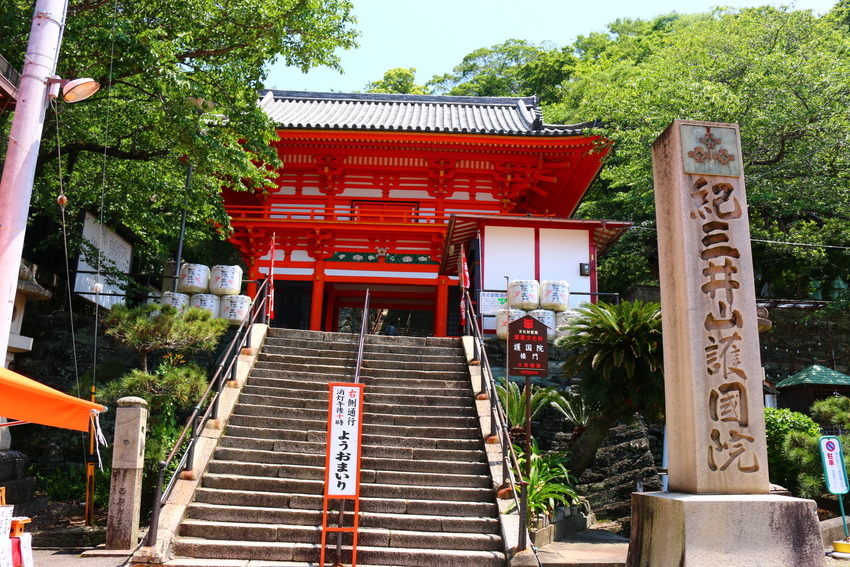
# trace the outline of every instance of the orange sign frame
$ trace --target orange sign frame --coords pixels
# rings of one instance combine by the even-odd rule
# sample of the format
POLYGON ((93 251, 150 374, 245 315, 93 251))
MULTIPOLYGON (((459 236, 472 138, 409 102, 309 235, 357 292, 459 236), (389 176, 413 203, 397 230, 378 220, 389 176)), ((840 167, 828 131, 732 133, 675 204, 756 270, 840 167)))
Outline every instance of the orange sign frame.
MULTIPOLYGON (((325 481, 324 485, 320 565, 324 567, 327 548, 327 537, 329 533, 341 534, 346 532, 352 534, 351 567, 356 567, 360 500, 360 478, 362 447, 363 402, 365 390, 365 384, 349 383, 329 383, 327 436, 326 440, 325 481), (329 504, 331 500, 339 501, 338 521, 336 526, 328 525, 329 504), (345 505, 348 501, 353 501, 353 513, 351 525, 344 527, 345 505)), ((334 565, 342 565, 339 557, 334 565)))

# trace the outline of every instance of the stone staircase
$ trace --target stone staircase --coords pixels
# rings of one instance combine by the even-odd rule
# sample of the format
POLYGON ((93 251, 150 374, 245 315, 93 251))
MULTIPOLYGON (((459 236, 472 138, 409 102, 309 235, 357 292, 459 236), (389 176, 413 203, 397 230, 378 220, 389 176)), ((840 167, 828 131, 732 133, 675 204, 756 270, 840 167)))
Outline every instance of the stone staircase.
MULTIPOLYGON (((482 442, 466 362, 459 339, 367 336, 361 380, 365 384, 358 566, 484 567, 505 565, 504 549, 486 454, 482 442)), ((328 383, 352 381, 358 337, 348 334, 270 329, 263 351, 244 388, 230 420, 179 530, 172 565, 237 565, 249 560, 272 561, 275 566, 318 566, 321 531, 328 383)), ((344 545, 343 563, 350 565, 349 548, 344 545)), ((328 564, 336 557, 329 549, 328 564)))

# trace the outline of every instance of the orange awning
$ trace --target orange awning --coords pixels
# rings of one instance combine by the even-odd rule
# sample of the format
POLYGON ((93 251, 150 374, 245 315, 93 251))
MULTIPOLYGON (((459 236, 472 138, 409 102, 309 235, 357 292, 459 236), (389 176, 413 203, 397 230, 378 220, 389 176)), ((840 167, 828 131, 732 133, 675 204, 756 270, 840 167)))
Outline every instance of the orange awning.
POLYGON ((0 368, 0 416, 10 419, 62 428, 84 431, 89 431, 92 412, 107 411, 104 406, 68 395, 4 368, 0 368))

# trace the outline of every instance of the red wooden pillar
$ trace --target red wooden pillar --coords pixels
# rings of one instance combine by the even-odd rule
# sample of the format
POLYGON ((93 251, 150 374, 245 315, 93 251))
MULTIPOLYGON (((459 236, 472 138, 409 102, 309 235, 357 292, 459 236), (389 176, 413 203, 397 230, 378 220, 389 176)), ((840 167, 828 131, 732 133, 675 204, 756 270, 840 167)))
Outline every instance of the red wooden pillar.
POLYGON ((447 336, 447 322, 448 300, 448 278, 445 276, 438 276, 436 307, 434 318, 434 334, 438 337, 443 337, 447 336))
POLYGON ((317 331, 322 331, 322 318, 324 294, 324 260, 320 259, 315 263, 310 316, 310 330, 317 331))
POLYGON ((333 285, 331 285, 328 293, 327 302, 326 300, 327 307, 325 315, 324 330, 326 331, 335 332, 339 329, 336 328, 336 322, 338 318, 336 315, 338 298, 335 291, 333 289, 333 285))

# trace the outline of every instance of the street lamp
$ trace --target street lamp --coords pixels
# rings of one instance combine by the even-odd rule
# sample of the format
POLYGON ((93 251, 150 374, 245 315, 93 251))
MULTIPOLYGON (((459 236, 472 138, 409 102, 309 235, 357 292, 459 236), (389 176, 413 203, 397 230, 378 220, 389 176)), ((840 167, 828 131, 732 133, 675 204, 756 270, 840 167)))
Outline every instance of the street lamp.
POLYGON ((48 97, 52 100, 58 99, 60 87, 61 87, 64 101, 70 103, 82 101, 96 93, 100 88, 100 84, 91 78, 82 78, 71 80, 59 78, 61 77, 54 75, 47 79, 48 91, 48 97))

